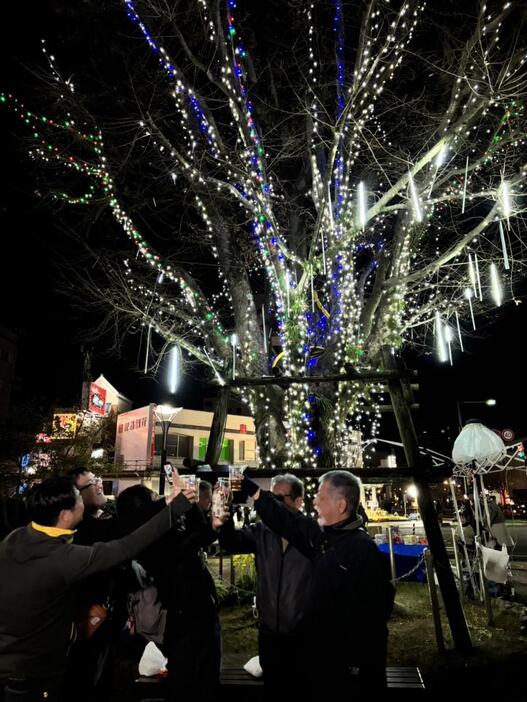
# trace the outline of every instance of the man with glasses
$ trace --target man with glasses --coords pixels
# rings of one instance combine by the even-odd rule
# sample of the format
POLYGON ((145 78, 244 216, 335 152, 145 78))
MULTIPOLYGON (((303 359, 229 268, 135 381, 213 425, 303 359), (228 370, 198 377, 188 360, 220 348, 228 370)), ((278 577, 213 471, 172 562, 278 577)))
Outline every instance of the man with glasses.
MULTIPOLYGON (((106 607, 109 615, 90 638, 77 640, 72 646, 69 654, 66 687, 75 690, 77 702, 106 702, 111 694, 111 682, 113 662, 113 633, 114 623, 112 615, 118 568, 99 573, 79 583, 76 590, 77 616, 79 621, 86 621, 89 617, 90 606, 101 605, 106 607)), ((82 521, 78 525, 73 540, 76 545, 89 546, 99 542, 108 542, 119 537, 116 518, 103 511, 107 501, 103 488, 103 480, 85 467, 78 467, 69 473, 82 499, 84 510, 82 521)))
MULTIPOLYGON (((251 524, 240 529, 235 529, 231 518, 226 514, 222 519, 213 520, 213 526, 219 526, 219 540, 222 550, 231 553, 254 553, 257 573, 257 593, 256 598, 259 632, 258 646, 260 662, 264 677, 264 687, 266 699, 275 701, 298 696, 299 688, 305 676, 302 638, 300 634, 305 607, 305 598, 311 575, 311 562, 284 539, 274 533, 262 523, 251 524)), ((297 513, 303 505, 304 484, 296 477, 289 474, 274 476, 271 485, 271 491, 275 499, 281 502, 293 513, 297 513)))
POLYGON ((321 476, 314 504, 319 519, 292 512, 276 501, 271 494, 245 476, 241 488, 254 498, 256 511, 263 521, 279 535, 289 540, 313 564, 312 577, 307 585, 306 610, 303 624, 306 643, 304 670, 310 689, 310 700, 320 695, 330 699, 346 690, 351 697, 358 687, 361 692, 380 691, 386 686, 387 623, 393 604, 394 590, 391 583, 388 563, 364 528, 362 518, 357 514, 360 497, 360 480, 348 471, 332 470, 321 476))

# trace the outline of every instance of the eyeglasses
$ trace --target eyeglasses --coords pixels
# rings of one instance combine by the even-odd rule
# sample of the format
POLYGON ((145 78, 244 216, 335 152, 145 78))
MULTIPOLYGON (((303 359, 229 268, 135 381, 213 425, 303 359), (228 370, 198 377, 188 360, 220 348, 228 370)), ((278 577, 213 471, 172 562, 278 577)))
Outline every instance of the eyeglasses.
POLYGON ((84 485, 80 487, 78 487, 79 492, 81 492, 86 489, 90 487, 98 485, 102 483, 102 479, 99 477, 95 478, 84 485))
POLYGON ((288 497, 292 499, 295 499, 295 497, 291 494, 290 493, 286 494, 274 494, 273 492, 274 498, 281 502, 284 502, 285 498, 288 497))

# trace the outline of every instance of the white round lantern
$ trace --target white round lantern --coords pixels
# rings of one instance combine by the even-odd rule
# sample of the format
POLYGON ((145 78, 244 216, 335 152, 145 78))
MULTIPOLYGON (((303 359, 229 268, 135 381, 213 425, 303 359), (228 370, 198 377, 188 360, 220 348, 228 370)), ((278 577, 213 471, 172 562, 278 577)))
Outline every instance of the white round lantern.
POLYGON ((455 441, 452 454, 453 460, 462 472, 471 471, 478 473, 486 473, 505 453, 505 446, 501 438, 496 433, 480 423, 470 423, 465 426, 455 441))

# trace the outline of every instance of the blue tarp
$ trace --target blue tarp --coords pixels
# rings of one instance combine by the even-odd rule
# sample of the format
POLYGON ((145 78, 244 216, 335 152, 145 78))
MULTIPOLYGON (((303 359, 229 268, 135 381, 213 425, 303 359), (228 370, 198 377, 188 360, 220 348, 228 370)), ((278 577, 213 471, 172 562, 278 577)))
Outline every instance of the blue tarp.
MULTIPOLYGON (((415 567, 427 546, 421 544, 417 545, 393 544, 393 548, 395 561, 396 573, 397 579, 410 571, 415 567)), ((426 568, 423 561, 418 569, 409 576, 402 580, 426 583, 426 568)), ((389 558, 389 544, 379 544, 377 548, 389 558)))

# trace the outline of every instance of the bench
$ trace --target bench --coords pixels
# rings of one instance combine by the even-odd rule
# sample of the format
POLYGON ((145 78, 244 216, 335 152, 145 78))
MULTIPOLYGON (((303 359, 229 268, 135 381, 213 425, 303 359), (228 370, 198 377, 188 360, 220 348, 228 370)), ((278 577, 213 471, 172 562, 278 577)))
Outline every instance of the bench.
MULTIPOLYGON (((252 676, 244 670, 239 668, 226 668, 221 670, 221 699, 231 702, 249 702, 258 702, 263 699, 263 680, 252 676)), ((390 700, 425 699, 426 691, 419 668, 415 667, 386 667, 388 688, 383 696, 390 700)), ((165 698, 166 678, 146 677, 139 677, 134 684, 134 702, 164 702, 165 698)))

